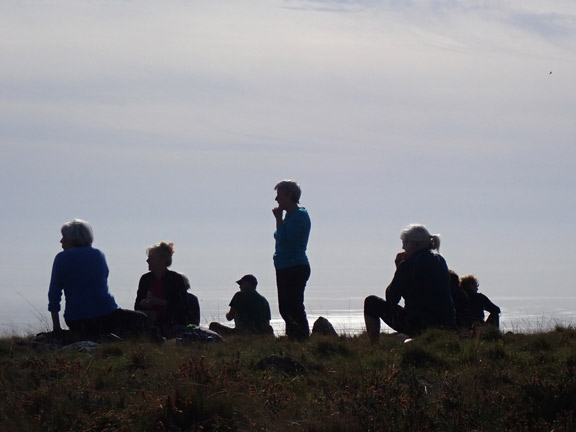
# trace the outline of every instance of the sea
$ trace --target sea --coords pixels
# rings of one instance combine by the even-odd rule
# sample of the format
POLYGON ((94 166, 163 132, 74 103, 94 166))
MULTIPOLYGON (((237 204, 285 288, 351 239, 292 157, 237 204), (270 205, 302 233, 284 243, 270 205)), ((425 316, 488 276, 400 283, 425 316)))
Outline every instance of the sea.
MULTIPOLYGON (((491 297, 492 301, 501 308, 500 326, 502 331, 517 333, 532 333, 552 330, 556 327, 576 327, 576 297, 491 297)), ((365 331, 362 306, 365 297, 345 295, 337 295, 330 298, 307 295, 305 301, 310 328, 318 317, 323 317, 329 320, 340 335, 357 335, 365 331)), ((29 308, 30 305, 24 305, 22 311, 17 310, 0 311, 0 336, 26 336, 50 330, 51 324, 49 312, 29 308)), ((210 292, 199 292, 201 311, 201 327, 208 327, 210 322, 215 321, 226 324, 225 314, 228 310, 228 303, 210 292)), ((273 318, 271 323, 277 335, 284 335, 284 323, 277 311, 276 298, 269 298, 273 318)), ((382 332, 394 332, 382 323, 382 332)))

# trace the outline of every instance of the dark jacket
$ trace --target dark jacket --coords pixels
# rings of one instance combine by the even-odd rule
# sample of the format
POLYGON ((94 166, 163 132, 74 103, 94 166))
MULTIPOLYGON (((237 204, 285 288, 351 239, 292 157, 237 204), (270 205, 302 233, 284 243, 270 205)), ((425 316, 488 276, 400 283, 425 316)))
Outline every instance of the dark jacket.
POLYGON ((493 315, 497 316, 501 313, 500 308, 496 305, 485 295, 481 293, 476 293, 473 292, 469 293, 471 308, 472 322, 484 322, 484 311, 486 311, 493 315))
POLYGON ((455 324, 455 312, 451 293, 449 272, 444 257, 429 250, 423 250, 415 253, 409 258, 399 263, 393 279, 386 291, 386 300, 394 304, 398 304, 401 298, 404 298, 404 307, 409 321, 414 328, 441 327, 453 328, 455 324))
MULTIPOLYGON (((162 279, 165 291, 165 297, 167 304, 165 311, 157 317, 155 325, 163 329, 177 324, 182 325, 193 324, 198 325, 200 321, 200 315, 198 299, 192 294, 187 292, 190 287, 189 281, 185 275, 169 270, 168 269, 162 279)), ((154 273, 150 272, 143 275, 140 280, 134 307, 135 310, 143 310, 139 305, 142 300, 146 298, 150 286, 155 278, 154 273)))

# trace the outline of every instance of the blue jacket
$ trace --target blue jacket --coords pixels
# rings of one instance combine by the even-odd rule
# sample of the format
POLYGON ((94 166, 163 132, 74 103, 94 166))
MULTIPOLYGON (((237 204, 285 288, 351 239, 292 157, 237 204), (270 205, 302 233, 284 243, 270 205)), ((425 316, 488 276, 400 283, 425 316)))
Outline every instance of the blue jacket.
POLYGON ((410 321, 416 326, 424 328, 432 326, 455 327, 455 312, 451 295, 449 273, 447 265, 443 257, 429 250, 421 250, 399 264, 392 281, 386 290, 386 300, 394 304, 398 304, 401 297, 404 298, 404 308, 410 321))
POLYGON ((107 279, 109 271, 104 254, 100 251, 90 246, 76 247, 65 250, 56 255, 53 265, 48 296, 49 301, 48 308, 49 312, 59 312, 62 292, 64 292, 66 302, 64 314, 64 318, 70 320, 93 318, 106 315, 119 308, 109 291, 107 279))
POLYGON ((299 207, 298 209, 286 215, 281 226, 277 228, 274 237, 276 241, 275 245, 274 264, 276 269, 280 269, 287 268, 299 265, 310 265, 306 254, 306 250, 311 226, 311 222, 307 210, 303 207, 299 207))

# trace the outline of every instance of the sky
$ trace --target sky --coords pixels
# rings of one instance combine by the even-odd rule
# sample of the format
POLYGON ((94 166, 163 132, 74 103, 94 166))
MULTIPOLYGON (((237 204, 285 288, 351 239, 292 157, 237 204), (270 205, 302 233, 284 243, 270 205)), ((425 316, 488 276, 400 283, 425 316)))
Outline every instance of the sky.
POLYGON ((576 154, 576 3, 568 0, 142 0, 3 0, 0 4, 0 241, 3 246, 0 323, 47 320, 47 291, 53 258, 60 250, 60 226, 75 217, 92 223, 96 247, 105 252, 110 269, 110 288, 120 306, 131 309, 140 275, 147 271, 145 248, 162 240, 175 242, 174 270, 187 274, 201 303, 216 300, 223 310, 236 289, 234 281, 246 273, 255 273, 275 312, 276 295, 272 260, 276 182, 295 178, 303 188, 301 204, 308 209, 313 223, 308 252, 313 272, 305 296, 328 310, 335 299, 346 299, 352 308, 361 309, 364 296, 383 293, 394 273, 394 256, 400 249, 399 233, 410 223, 423 223, 442 240, 440 251, 454 271, 479 277, 481 291, 492 297, 573 296, 575 250, 572 245, 576 154))

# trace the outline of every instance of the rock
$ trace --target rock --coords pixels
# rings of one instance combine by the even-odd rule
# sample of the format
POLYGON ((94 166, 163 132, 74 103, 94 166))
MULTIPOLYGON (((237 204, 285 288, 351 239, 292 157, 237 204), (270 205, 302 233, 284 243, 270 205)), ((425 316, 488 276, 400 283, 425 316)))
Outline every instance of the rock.
POLYGON ((312 335, 334 336, 338 336, 338 335, 333 326, 327 319, 323 317, 319 317, 314 323, 312 330, 312 335))
POLYGON ((270 355, 265 357, 258 362, 256 366, 257 368, 262 370, 269 369, 275 369, 281 372, 288 374, 293 374, 300 373, 304 371, 304 366, 292 358, 288 356, 270 355))

